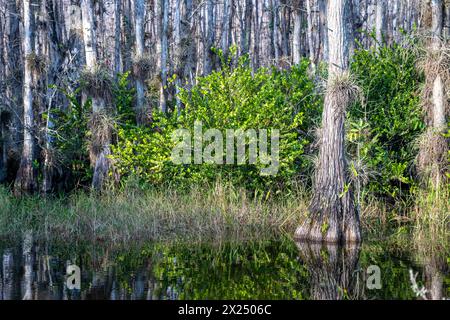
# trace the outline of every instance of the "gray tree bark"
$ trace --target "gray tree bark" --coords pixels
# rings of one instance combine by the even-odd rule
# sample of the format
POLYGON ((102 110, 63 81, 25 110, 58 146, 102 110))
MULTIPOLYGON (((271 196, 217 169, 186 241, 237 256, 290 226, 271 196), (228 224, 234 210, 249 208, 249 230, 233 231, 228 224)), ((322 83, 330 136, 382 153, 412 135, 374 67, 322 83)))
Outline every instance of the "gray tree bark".
POLYGON ((294 4, 295 4, 294 13, 294 23, 293 44, 293 63, 295 64, 299 64, 301 60, 301 39, 302 25, 303 23, 302 18, 301 7, 301 2, 299 1, 295 1, 294 4))
MULTIPOLYGON (((135 0, 135 55, 134 59, 136 64, 138 64, 137 69, 143 66, 138 62, 143 61, 145 52, 144 37, 144 25, 145 7, 144 0, 135 0)), ((137 124, 143 124, 146 122, 147 116, 145 99, 144 74, 143 70, 139 70, 136 75, 136 108, 137 124)))
POLYGON ((162 12, 161 29, 160 42, 161 40, 161 55, 160 59, 161 69, 161 77, 160 96, 160 100, 159 102, 161 111, 165 113, 167 112, 167 95, 166 91, 167 81, 167 74, 168 52, 168 34, 169 12, 169 0, 160 0, 160 4, 162 12))
POLYGON ((315 177, 314 194, 309 210, 309 215, 302 225, 298 228, 295 235, 296 239, 317 242, 336 243, 347 242, 360 242, 361 238, 358 210, 355 208, 352 190, 347 175, 347 166, 345 156, 345 129, 344 125, 346 108, 351 103, 352 97, 348 71, 348 43, 345 19, 345 10, 347 6, 347 0, 337 0, 329 3, 327 14, 329 30, 328 34, 330 49, 329 75, 322 119, 319 154, 315 177))
POLYGON ((37 187, 35 177, 34 161, 35 141, 33 132, 34 130, 33 92, 32 64, 33 54, 35 54, 33 46, 33 24, 32 20, 33 13, 31 7, 31 0, 23 0, 23 20, 24 24, 23 33, 24 31, 23 40, 24 64, 24 81, 23 86, 24 90, 23 99, 23 113, 24 117, 23 121, 24 127, 23 143, 22 156, 20 166, 16 176, 14 190, 17 195, 24 193, 29 193, 35 191, 37 187))
POLYGON ((376 4, 376 42, 377 40, 376 46, 382 46, 384 41, 384 37, 386 34, 386 29, 387 27, 386 22, 386 18, 387 4, 386 0, 378 0, 376 4))
MULTIPOLYGON (((91 164, 94 168, 92 187, 96 190, 100 190, 104 187, 110 167, 110 162, 109 158, 110 152, 110 140, 102 137, 107 137, 111 134, 104 132, 100 132, 106 128, 100 128, 97 124, 105 119, 107 115, 106 112, 105 101, 102 92, 95 92, 92 97, 92 108, 91 129, 93 137, 91 143, 91 164)), ((94 18, 92 0, 81 0, 84 45, 86 64, 86 72, 92 72, 98 68, 96 44, 96 33, 94 27, 94 18)))

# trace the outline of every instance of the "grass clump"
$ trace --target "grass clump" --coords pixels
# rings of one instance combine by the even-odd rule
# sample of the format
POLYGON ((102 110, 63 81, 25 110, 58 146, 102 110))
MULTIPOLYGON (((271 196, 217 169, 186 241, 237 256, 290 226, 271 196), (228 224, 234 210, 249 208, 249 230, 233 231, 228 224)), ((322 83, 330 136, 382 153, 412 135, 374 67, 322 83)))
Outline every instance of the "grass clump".
POLYGON ((69 240, 89 240, 122 243, 141 240, 166 241, 177 239, 187 241, 215 241, 227 239, 244 240, 270 238, 285 232, 291 233, 298 223, 302 210, 306 210, 307 203, 304 192, 300 190, 277 199, 267 198, 267 194, 250 194, 244 190, 223 183, 216 183, 212 185, 193 187, 189 190, 181 191, 170 187, 145 189, 129 186, 123 191, 101 194, 77 193, 65 198, 57 198, 49 200, 34 197, 19 199, 11 198, 5 188, 0 191, 1 206, 0 223, 0 236, 20 235, 19 231, 32 229, 40 236, 46 235, 69 240))

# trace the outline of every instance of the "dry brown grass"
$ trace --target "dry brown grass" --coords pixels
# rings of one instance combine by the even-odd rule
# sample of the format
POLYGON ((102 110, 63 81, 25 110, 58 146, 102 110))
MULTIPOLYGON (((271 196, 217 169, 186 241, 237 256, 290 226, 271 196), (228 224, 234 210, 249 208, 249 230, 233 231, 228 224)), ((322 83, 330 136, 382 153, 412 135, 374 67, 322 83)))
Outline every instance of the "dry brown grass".
POLYGON ((114 82, 112 78, 108 69, 101 65, 97 65, 92 69, 85 69, 81 72, 80 81, 84 92, 89 96, 95 98, 102 98, 109 102, 112 98, 113 94, 114 82))
POLYGON ((101 152, 105 146, 111 143, 112 138, 115 128, 115 119, 110 115, 105 112, 94 112, 91 116, 89 122, 90 133, 89 148, 91 163, 95 163, 96 158, 101 152))
POLYGON ((357 84, 356 79, 352 76, 350 72, 344 72, 342 75, 331 77, 328 81, 325 91, 326 96, 331 97, 333 103, 336 107, 340 108, 338 111, 344 112, 347 107, 354 102, 359 99, 363 104, 364 102, 363 94, 361 88, 357 84))
POLYGON ((34 73, 38 74, 39 75, 45 74, 48 68, 48 63, 47 58, 43 55, 38 55, 35 53, 30 53, 26 58, 26 59, 34 73))
MULTIPOLYGON (((450 44, 443 41, 442 40, 438 50, 434 49, 431 45, 421 46, 418 47, 419 53, 419 58, 417 62, 417 69, 425 75, 425 82, 422 88, 422 105, 428 122, 431 122, 433 109, 432 105, 433 87, 435 79, 440 76, 447 91, 446 93, 448 98, 450 92, 448 91, 450 88, 450 44)), ((449 105, 447 99, 445 107, 448 114, 449 112, 449 105)))
POLYGON ((448 171, 448 160, 447 158, 448 144, 447 140, 440 131, 436 132, 433 128, 428 128, 418 139, 417 143, 419 150, 416 161, 416 165, 423 181, 431 180, 436 181, 437 176, 443 177, 446 171, 448 171))
POLYGON ((155 71, 156 73, 156 63, 152 57, 148 56, 141 56, 137 57, 134 57, 133 62, 133 75, 136 79, 145 80, 149 78, 155 71))
POLYGON ((194 241, 215 241, 227 239, 237 240, 269 238, 285 232, 292 233, 306 210, 307 202, 303 192, 276 200, 266 199, 266 194, 258 195, 250 194, 242 189, 236 188, 226 184, 219 183, 205 188, 199 186, 193 187, 188 191, 179 191, 171 188, 143 190, 139 188, 129 187, 126 191, 106 193, 101 195, 81 193, 72 196, 68 199, 56 199, 49 201, 43 199, 31 198, 23 200, 19 203, 0 190, 0 235, 5 232, 4 228, 14 231, 14 227, 22 229, 32 227, 39 234, 47 234, 69 239, 98 239, 110 242, 125 242, 143 240, 167 241, 176 239, 194 241), (5 221, 12 221, 8 224, 1 225, 5 221))

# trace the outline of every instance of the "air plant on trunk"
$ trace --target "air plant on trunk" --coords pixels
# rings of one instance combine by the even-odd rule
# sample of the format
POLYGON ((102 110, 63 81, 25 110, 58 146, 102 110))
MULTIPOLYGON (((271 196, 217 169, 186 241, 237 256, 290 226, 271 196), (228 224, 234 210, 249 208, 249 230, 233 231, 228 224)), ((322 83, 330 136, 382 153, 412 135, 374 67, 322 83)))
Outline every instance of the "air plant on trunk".
POLYGON ((81 74, 80 79, 80 83, 83 89, 83 92, 89 97, 93 98, 93 99, 102 97, 101 98, 106 101, 111 101, 113 96, 114 82, 107 68, 101 65, 96 65, 92 70, 84 69, 81 74))
POLYGON ((151 75, 155 73, 156 62, 152 57, 148 56, 136 56, 133 60, 133 77, 137 79, 144 81, 151 77, 151 75))

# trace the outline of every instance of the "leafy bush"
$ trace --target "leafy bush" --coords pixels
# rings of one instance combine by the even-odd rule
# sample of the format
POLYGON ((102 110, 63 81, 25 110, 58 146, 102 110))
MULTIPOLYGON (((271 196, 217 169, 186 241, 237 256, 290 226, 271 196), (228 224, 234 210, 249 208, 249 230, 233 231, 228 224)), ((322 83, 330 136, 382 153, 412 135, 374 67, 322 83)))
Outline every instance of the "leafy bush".
POLYGON ((367 50, 361 49, 356 51, 351 68, 359 81, 365 97, 365 105, 356 104, 349 110, 353 131, 348 131, 352 134, 358 133, 360 158, 364 159, 366 165, 373 173, 369 183, 369 191, 379 195, 394 197, 404 194, 414 186, 413 173, 415 156, 417 151, 414 145, 414 141, 424 128, 418 92, 422 79, 416 68, 417 57, 415 51, 409 46, 402 46, 396 44, 390 47, 384 47, 374 50, 367 50), (358 126, 364 130, 354 130, 358 126))
POLYGON ((152 125, 148 127, 121 128, 118 132, 118 143, 113 149, 113 157, 116 167, 122 175, 134 175, 147 182, 156 183, 176 181, 181 182, 208 182, 219 178, 255 189, 270 186, 280 187, 290 183, 295 175, 306 172, 308 163, 303 155, 305 146, 311 142, 305 133, 317 119, 321 108, 320 98, 315 95, 314 83, 308 77, 308 62, 304 61, 290 70, 260 69, 253 74, 247 59, 243 57, 234 69, 224 62, 221 70, 197 79, 197 83, 189 90, 181 89, 179 97, 184 107, 180 115, 176 113, 165 115, 155 113, 152 125), (280 164, 277 176, 261 176, 260 171, 265 165, 260 162, 250 165, 222 165, 208 164, 196 165, 192 164, 176 165, 171 162, 171 154, 176 142, 172 140, 172 133, 177 129, 187 129, 193 135, 195 121, 203 122, 203 132, 210 128, 219 129, 225 138, 225 129, 268 129, 269 140, 271 129, 280 129, 280 164))
POLYGON ((88 130, 88 125, 89 113, 91 109, 91 101, 89 98, 83 105, 78 98, 81 89, 78 89, 73 92, 62 90, 69 103, 66 108, 55 109, 51 110, 51 116, 54 123, 54 130, 50 131, 53 141, 53 147, 55 151, 57 163, 55 165, 61 168, 63 173, 69 173, 70 177, 65 177, 65 187, 80 186, 89 185, 92 178, 92 171, 89 164, 88 147, 86 137, 88 130))
MULTIPOLYGON (((56 161, 55 165, 61 169, 60 171, 69 176, 62 177, 66 188, 70 188, 90 185, 92 178, 92 170, 89 158, 89 140, 91 133, 89 127, 89 120, 92 110, 92 101, 90 96, 83 103, 81 97, 82 86, 72 91, 68 91, 62 88, 55 88, 60 90, 64 95, 68 102, 67 107, 53 109, 50 114, 53 124, 53 128, 50 133, 53 142, 53 146, 56 156, 56 161)), ((133 109, 135 89, 129 86, 129 72, 117 75, 117 80, 111 85, 112 101, 115 110, 112 116, 115 122, 121 127, 127 128, 135 123, 135 115, 133 109)))

